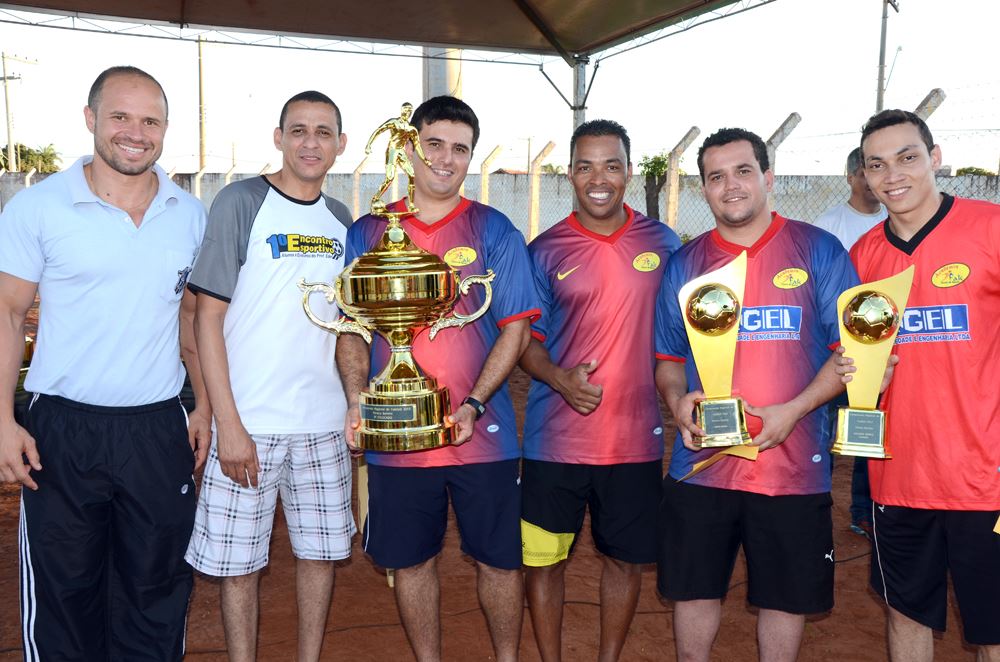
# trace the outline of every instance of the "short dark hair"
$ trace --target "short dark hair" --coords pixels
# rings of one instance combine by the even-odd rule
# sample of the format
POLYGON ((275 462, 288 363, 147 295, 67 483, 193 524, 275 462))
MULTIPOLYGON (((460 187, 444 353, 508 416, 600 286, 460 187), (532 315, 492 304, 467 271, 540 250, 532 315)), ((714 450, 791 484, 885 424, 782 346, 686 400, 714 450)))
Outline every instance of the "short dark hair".
POLYGON ((426 100, 417 107, 413 114, 410 123, 419 130, 425 126, 442 120, 463 123, 471 127, 473 131, 473 135, 471 148, 474 150, 479 138, 480 131, 478 118, 470 106, 460 99, 451 96, 443 95, 426 100))
POLYGON ((626 130, 622 125, 612 120, 600 119, 588 121, 576 128, 571 138, 570 151, 570 160, 572 161, 578 139, 585 136, 617 136, 621 141, 625 150, 627 163, 631 163, 630 156, 630 140, 626 130))
POLYGON ((96 78, 89 91, 87 103, 88 107, 95 112, 100 103, 104 85, 111 78, 121 76, 135 76, 143 78, 155 84, 160 91, 164 101, 165 109, 169 116, 169 108, 167 98, 162 86, 155 78, 148 73, 134 66, 123 65, 111 67, 105 70, 96 78))
POLYGON ((698 151, 697 162, 702 182, 705 183, 704 162, 704 154, 709 148, 722 146, 739 141, 748 141, 751 145, 756 159, 763 173, 770 169, 769 157, 766 145, 758 135, 750 131, 740 128, 724 128, 717 131, 706 139, 698 151))
POLYGON ((301 102, 322 103, 331 106, 334 110, 336 116, 338 129, 338 134, 343 133, 343 127, 341 113, 339 108, 333 100, 323 93, 313 90, 309 90, 298 93, 287 100, 280 111, 278 127, 283 131, 286 118, 289 107, 294 103, 301 102))
POLYGON ((848 155, 845 166, 845 175, 853 175, 859 168, 863 168, 864 164, 860 148, 859 147, 852 150, 848 155))
POLYGON ((880 112, 870 117, 863 127, 860 144, 863 160, 863 143, 872 134, 882 129, 901 124, 910 123, 917 127, 919 134, 929 153, 933 150, 935 143, 930 130, 925 121, 913 112, 899 109, 888 109, 880 112))

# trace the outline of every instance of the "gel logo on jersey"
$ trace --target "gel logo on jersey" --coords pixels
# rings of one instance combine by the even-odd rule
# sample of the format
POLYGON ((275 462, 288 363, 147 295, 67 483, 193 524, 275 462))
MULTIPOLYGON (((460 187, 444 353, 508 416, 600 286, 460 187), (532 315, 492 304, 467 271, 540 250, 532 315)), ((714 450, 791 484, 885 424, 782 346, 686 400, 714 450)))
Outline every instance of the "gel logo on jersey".
POLYGON ((775 306, 760 306, 744 307, 741 313, 741 319, 738 337, 739 341, 799 340, 803 310, 798 306, 773 305, 775 306))
POLYGON ((344 255, 344 248, 341 242, 335 238, 297 234, 273 234, 265 240, 271 248, 272 259, 279 259, 284 256, 297 255, 308 257, 328 257, 336 259, 344 255))
POLYGON ((660 256, 654 252, 648 251, 640 254, 635 257, 632 263, 634 269, 641 272, 650 272, 655 270, 660 264, 660 256))
POLYGON ((776 287, 787 290, 797 288, 806 283, 809 277, 807 272, 802 269, 796 268, 788 268, 779 272, 773 277, 772 282, 776 287))
POLYGON ((469 265, 476 260, 478 256, 476 251, 470 247, 461 246, 452 248, 445 253, 443 257, 444 262, 453 268, 457 268, 469 265))
POLYGON ((951 263, 943 266, 934 272, 931 279, 933 285, 939 288, 948 288, 956 286, 965 281, 970 276, 970 267, 962 263, 951 263))
POLYGON ((910 307, 905 309, 895 344, 904 344, 918 342, 961 341, 971 340, 968 310, 966 303, 949 305, 910 307))

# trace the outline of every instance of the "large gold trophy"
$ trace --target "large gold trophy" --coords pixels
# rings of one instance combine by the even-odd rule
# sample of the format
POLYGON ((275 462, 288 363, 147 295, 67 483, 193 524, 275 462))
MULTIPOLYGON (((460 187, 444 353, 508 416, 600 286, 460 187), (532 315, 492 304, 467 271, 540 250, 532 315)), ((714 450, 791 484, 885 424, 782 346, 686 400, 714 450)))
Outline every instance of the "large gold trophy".
POLYGON ((845 348, 845 355, 853 358, 856 371, 847 386, 849 406, 839 408, 836 438, 831 449, 832 453, 888 460, 891 456, 885 442, 885 414, 876 408, 885 368, 895 340, 912 284, 914 266, 910 267, 890 278, 853 287, 842 293, 837 300, 841 343, 845 348))
POLYGON ((747 265, 747 254, 743 252, 727 265, 689 281, 680 290, 678 297, 694 360, 706 399, 698 402, 696 412, 697 424, 707 433, 700 439, 701 447, 725 447, 751 443, 751 439, 746 426, 743 399, 731 397, 732 379, 747 265))
POLYGON ((300 282, 305 313, 316 324, 335 333, 357 333, 370 343, 372 330, 378 333, 389 343, 391 355, 386 365, 360 394, 361 424, 355 434, 355 442, 361 448, 377 451, 408 451, 429 449, 449 444, 454 440, 454 428, 444 420, 451 411, 449 392, 431 376, 423 374, 412 354, 413 339, 426 328, 432 341, 443 328, 462 327, 483 315, 491 304, 493 272, 465 277, 460 281, 456 271, 437 256, 415 246, 401 226, 400 218, 418 211, 412 204, 413 169, 404 149, 407 142, 413 143, 415 153, 425 161, 416 129, 408 122, 413 107, 404 103, 400 117, 388 120, 375 131, 365 148, 369 153, 375 137, 384 132, 389 132, 389 146, 386 153, 386 180, 372 200, 372 214, 389 219, 386 230, 377 246, 354 260, 339 276, 334 284, 300 282), (398 166, 409 176, 407 211, 389 212, 380 197, 389 189, 398 166), (323 292, 328 302, 335 303, 349 317, 331 321, 320 320, 310 309, 309 298, 313 292, 323 292), (482 305, 469 316, 452 311, 460 292, 466 295, 473 284, 483 284, 486 293, 482 305))

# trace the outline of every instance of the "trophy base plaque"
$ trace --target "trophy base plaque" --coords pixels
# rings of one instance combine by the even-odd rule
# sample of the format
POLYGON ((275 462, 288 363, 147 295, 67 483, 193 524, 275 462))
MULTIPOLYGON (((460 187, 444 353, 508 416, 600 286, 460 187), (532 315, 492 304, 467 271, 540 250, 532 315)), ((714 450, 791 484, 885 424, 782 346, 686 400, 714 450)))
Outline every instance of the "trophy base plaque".
POLYGON ((749 444, 751 440, 746 424, 743 402, 741 398, 709 398, 698 403, 696 411, 698 426, 707 433, 701 439, 701 447, 706 448, 735 446, 749 444))
POLYGON ((388 452, 414 451, 432 449, 451 444, 455 437, 455 428, 443 422, 451 410, 449 394, 447 388, 438 388, 433 378, 417 378, 370 384, 368 390, 362 392, 359 398, 361 425, 355 434, 356 445, 365 450, 388 452))
POLYGON ((831 448, 831 453, 841 455, 861 457, 876 459, 892 459, 885 445, 885 417, 884 412, 877 410, 860 409, 841 406, 838 410, 838 420, 836 438, 831 448))

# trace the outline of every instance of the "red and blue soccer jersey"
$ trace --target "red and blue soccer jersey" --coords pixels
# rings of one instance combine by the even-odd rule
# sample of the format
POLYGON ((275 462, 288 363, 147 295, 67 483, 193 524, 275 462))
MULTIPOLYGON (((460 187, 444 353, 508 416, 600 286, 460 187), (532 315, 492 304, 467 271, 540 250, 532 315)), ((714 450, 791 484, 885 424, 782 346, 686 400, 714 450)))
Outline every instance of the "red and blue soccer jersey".
MULTIPOLYGON (((722 267, 746 249, 748 262, 733 376, 733 394, 758 407, 784 403, 798 395, 814 378, 839 341, 836 301, 841 292, 859 283, 846 251, 834 236, 811 225, 775 215, 766 233, 749 249, 726 241, 715 229, 684 245, 668 262, 656 308, 656 356, 660 359, 684 362, 689 391, 701 388, 677 298, 679 289, 693 278, 722 267)), ((693 484, 772 495, 813 494, 830 491, 829 408, 822 405, 800 420, 783 443, 760 454, 754 463, 737 457, 726 458, 688 479, 693 484)), ((695 463, 705 460, 718 450, 690 451, 677 435, 668 473, 677 480, 686 475, 695 463)), ((747 414, 750 435, 760 433, 761 420, 747 414)))
POLYGON ((681 246, 677 235, 664 224, 627 209, 627 222, 610 237, 588 231, 573 214, 535 239, 529 246, 535 284, 542 303, 542 317, 532 325, 533 336, 544 344, 553 362, 566 369, 596 358, 598 366, 588 379, 604 388, 601 405, 586 417, 573 410, 558 392, 542 381, 533 380, 529 394, 524 435, 524 456, 528 459, 568 463, 601 465, 659 460, 663 455, 662 424, 654 381, 653 322, 655 301, 667 258, 681 246))
POLYGON ((852 248, 851 255, 862 281, 879 280, 915 265, 914 279, 894 349, 900 357, 892 382, 880 401, 886 413, 887 441, 893 459, 868 462, 872 495, 877 503, 923 509, 960 510, 1000 510, 1000 393, 996 373, 1000 354, 1000 206, 991 203, 945 196, 939 212, 908 242, 893 234, 887 223, 874 227, 852 248))
MULTIPOLYGON (((540 308, 530 275, 530 264, 523 236, 502 213, 492 208, 463 198, 453 211, 431 226, 411 217, 402 219, 402 226, 416 245, 439 256, 459 270, 461 277, 494 271, 492 304, 481 318, 463 328, 445 328, 431 342, 426 331, 417 336, 413 345, 413 355, 421 368, 449 390, 453 409, 469 394, 503 326, 518 319, 539 317, 540 308)), ((490 462, 520 457, 512 400, 505 380, 489 401, 486 412, 476 424, 472 438, 462 445, 409 453, 366 453, 368 462, 387 466, 428 467, 490 462)), ((347 234, 346 259, 348 263, 377 244, 385 231, 387 219, 366 215, 352 225, 347 234)), ((455 311, 470 315, 483 304, 485 289, 477 285, 458 299, 455 311)), ((390 347, 381 336, 373 334, 371 357, 371 375, 376 374, 388 361, 390 347)), ((389 206, 391 211, 405 211, 405 206, 399 201, 389 206)))

